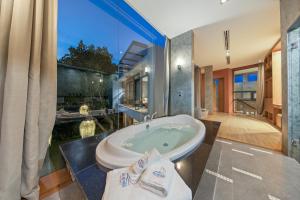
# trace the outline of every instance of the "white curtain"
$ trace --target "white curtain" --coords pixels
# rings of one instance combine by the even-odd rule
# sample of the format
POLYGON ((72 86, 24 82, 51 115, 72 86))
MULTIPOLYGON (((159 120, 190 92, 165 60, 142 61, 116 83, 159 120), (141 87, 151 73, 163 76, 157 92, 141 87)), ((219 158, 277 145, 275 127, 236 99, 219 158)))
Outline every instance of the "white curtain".
POLYGON ((257 84, 256 101, 256 106, 257 114, 261 115, 262 113, 263 115, 264 103, 264 66, 261 62, 258 67, 258 75, 257 84))
POLYGON ((57 65, 56 61, 57 41, 57 0, 0 0, 0 161, 0 200, 16 200, 22 197, 28 199, 39 199, 38 173, 39 169, 42 165, 48 145, 48 140, 54 126, 56 107, 56 87, 57 65))

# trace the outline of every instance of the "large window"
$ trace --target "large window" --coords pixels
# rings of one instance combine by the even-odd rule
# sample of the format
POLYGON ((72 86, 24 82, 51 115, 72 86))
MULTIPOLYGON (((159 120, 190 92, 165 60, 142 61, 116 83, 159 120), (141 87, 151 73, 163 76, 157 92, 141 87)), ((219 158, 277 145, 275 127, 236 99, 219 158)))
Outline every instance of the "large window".
POLYGON ((256 113, 255 104, 256 106, 256 101, 257 79, 257 73, 258 69, 259 68, 255 67, 254 68, 246 69, 242 70, 234 71, 234 112, 245 114, 252 114, 252 115, 256 113))
MULTIPOLYGON (((106 136, 115 130, 131 124, 128 120, 132 122, 137 120, 126 113, 130 111, 144 113, 148 112, 149 93, 151 85, 151 78, 155 61, 154 52, 157 46, 162 46, 162 41, 149 36, 150 29, 142 31, 146 28, 139 28, 139 24, 130 24, 131 20, 122 20, 122 15, 105 5, 106 1, 80 0, 59 0, 58 19, 58 53, 57 109, 56 121, 47 155, 41 175, 45 175, 53 171, 64 167, 64 163, 60 154, 58 146, 65 142, 95 135, 106 136)), ((124 1, 112 1, 111 3, 126 7, 124 1)), ((142 26, 141 18, 131 11, 131 16, 140 20, 142 26)))

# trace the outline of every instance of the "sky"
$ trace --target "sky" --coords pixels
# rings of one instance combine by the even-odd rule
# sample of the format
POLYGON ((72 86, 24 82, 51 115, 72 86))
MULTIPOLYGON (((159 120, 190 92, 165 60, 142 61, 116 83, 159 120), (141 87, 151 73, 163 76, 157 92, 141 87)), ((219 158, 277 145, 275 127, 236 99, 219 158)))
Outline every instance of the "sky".
POLYGON ((76 47, 79 41, 83 40, 86 45, 93 44, 101 47, 105 46, 113 56, 113 62, 118 63, 123 54, 133 40, 135 40, 146 44, 150 44, 150 42, 135 32, 112 17, 88 0, 59 0, 58 9, 58 59, 68 52, 68 48, 71 46, 76 47))

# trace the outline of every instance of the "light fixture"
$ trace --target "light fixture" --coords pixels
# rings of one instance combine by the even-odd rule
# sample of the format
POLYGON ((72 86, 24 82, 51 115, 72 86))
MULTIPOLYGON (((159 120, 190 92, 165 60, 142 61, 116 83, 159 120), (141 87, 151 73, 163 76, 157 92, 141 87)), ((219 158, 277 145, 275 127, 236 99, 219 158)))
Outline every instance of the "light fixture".
POLYGON ((104 75, 100 74, 99 83, 103 83, 104 79, 103 80, 103 76, 104 75))
POLYGON ((182 65, 177 65, 177 68, 180 72, 182 69, 182 65))
POLYGON ((89 107, 88 106, 84 104, 85 105, 80 106, 79 113, 82 115, 88 116, 89 114, 89 107))
POLYGON ((230 60, 230 32, 229 30, 225 30, 224 33, 224 39, 225 47, 225 51, 226 57, 225 55, 226 61, 226 63, 229 65, 231 61, 230 60))
POLYGON ((176 163, 176 167, 179 171, 181 168, 181 163, 179 162, 176 163))
POLYGON ((176 64, 177 62, 177 68, 180 72, 183 68, 184 60, 182 58, 178 58, 176 64))
POLYGON ((224 4, 230 0, 220 0, 220 3, 223 4, 224 4))
POLYGON ((82 138, 90 137, 95 135, 96 125, 94 120, 86 120, 81 122, 79 128, 80 134, 82 138))
POLYGON ((149 73, 150 71, 150 67, 148 66, 146 66, 144 70, 146 72, 144 73, 149 73))
POLYGON ((226 50, 226 57, 229 57, 230 55, 230 50, 226 50))

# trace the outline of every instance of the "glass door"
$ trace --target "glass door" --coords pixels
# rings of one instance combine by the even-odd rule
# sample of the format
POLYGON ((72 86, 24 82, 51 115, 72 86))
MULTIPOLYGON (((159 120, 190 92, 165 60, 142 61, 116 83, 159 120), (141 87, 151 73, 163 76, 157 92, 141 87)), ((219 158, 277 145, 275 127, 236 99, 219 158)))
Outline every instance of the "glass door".
POLYGON ((257 66, 252 68, 235 71, 234 72, 234 89, 233 93, 234 101, 234 112, 236 113, 248 115, 255 115, 256 113, 256 106, 257 74, 258 70, 257 66))

